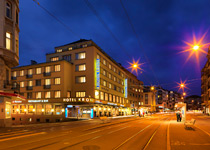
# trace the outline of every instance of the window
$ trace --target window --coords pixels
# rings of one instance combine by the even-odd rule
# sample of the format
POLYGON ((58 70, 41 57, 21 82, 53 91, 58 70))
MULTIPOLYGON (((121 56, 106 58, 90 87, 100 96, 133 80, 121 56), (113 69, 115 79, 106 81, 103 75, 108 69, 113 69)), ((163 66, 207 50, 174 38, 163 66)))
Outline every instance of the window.
POLYGON ((11 41, 12 37, 11 39, 11 33, 7 32, 6 33, 6 49, 11 50, 11 41))
POLYGON ((86 93, 87 92, 76 92, 76 97, 85 97, 86 93))
POLYGON ((50 81, 52 80, 49 79, 45 79, 45 85, 50 85, 52 83, 50 81))
POLYGON ((69 91, 67 91, 67 97, 71 97, 71 92, 69 91))
POLYGON ((109 87, 111 90, 112 86, 111 83, 109 83, 109 87))
POLYGON ((16 50, 15 48, 17 56, 19 56, 19 42, 16 38, 16 50))
POLYGON ((26 113, 27 109, 26 110, 26 105, 20 105, 20 113, 26 113))
POLYGON ((45 108, 46 106, 46 111, 45 111, 47 115, 51 115, 53 111, 53 108, 51 104, 46 104, 45 108))
POLYGON ((103 64, 106 65, 106 61, 107 60, 103 59, 103 64))
POLYGON ((61 91, 55 91, 55 98, 60 98, 61 94, 61 91))
POLYGON ((15 71, 13 72, 12 73, 12 77, 16 77, 17 76, 17 72, 15 71))
POLYGON ((71 61, 71 55, 65 55, 61 57, 64 59, 62 60, 65 60, 69 62, 71 61))
POLYGON ((36 74, 41 74, 41 68, 36 68, 36 74))
POLYGON ((106 76, 106 70, 103 70, 103 75, 106 76))
POLYGON ((103 86, 107 86, 107 82, 105 81, 103 81, 103 86))
POLYGON ((116 81, 116 77, 114 77, 114 81, 116 81))
POLYGON ((73 50, 73 48, 71 47, 69 47, 68 50, 73 50))
POLYGON ((86 53, 84 52, 80 52, 82 53, 77 53, 76 56, 77 61, 79 59, 85 59, 86 57, 86 53))
POLYGON ((148 94, 145 94, 145 104, 148 104, 148 94))
POLYGON ((36 80, 36 86, 41 86, 41 79, 37 79, 39 80, 36 80))
POLYGON ((36 104, 36 114, 42 115, 40 114, 44 113, 44 110, 42 104, 36 104))
POLYGON ((116 72, 116 68, 114 67, 113 71, 116 72))
POLYGON ((39 98, 41 98, 41 92, 36 92, 36 96, 37 100, 39 98))
POLYGON ((118 104, 119 101, 117 100, 119 100, 117 95, 116 97, 116 101, 118 104))
POLYGON ((45 67, 45 73, 50 73, 50 66, 46 66, 48 67, 45 67))
POLYGON ((97 90, 95 90, 95 99, 99 99, 99 91, 97 90))
POLYGON ((108 95, 109 94, 105 93, 105 100, 108 101, 108 95))
POLYGON ((111 79, 112 75, 109 73, 108 77, 111 79))
POLYGON ((7 102, 5 102, 6 106, 5 104, 6 109, 5 112, 5 117, 7 118, 11 118, 11 103, 7 102))
POLYGON ((80 65, 76 65, 75 70, 78 71, 85 71, 86 69, 86 64, 78 64, 80 65))
POLYGON ((61 115, 62 111, 62 105, 55 105, 55 111, 56 115, 61 115))
POLYGON ((29 87, 33 86, 33 82, 32 81, 28 81, 28 86, 31 86, 29 87))
POLYGON ((97 54, 96 58, 99 59, 100 59, 100 55, 97 54))
POLYGON ((28 100, 29 99, 32 98, 32 92, 28 92, 27 95, 28 100))
POLYGON ((109 101, 112 101, 112 94, 109 94, 109 101))
POLYGON ((6 15, 8 18, 12 18, 12 11, 11 4, 7 2, 6 5, 6 15))
POLYGON ((28 105, 28 113, 34 113, 35 112, 35 108, 34 105, 28 105))
POLYGON ((17 10, 16 12, 16 24, 20 23, 19 22, 19 15, 17 10))
POLYGON ((51 96, 51 95, 50 91, 46 92, 45 93, 45 98, 50 98, 51 96))
POLYGON ((86 81, 86 77, 84 76, 78 76, 80 77, 76 77, 76 83, 85 83, 86 81))
POLYGON ((21 70, 20 72, 20 76, 24 76, 24 70, 21 70))
POLYGON ((104 92, 100 92, 100 99, 103 100, 104 100, 104 92))
POLYGON ((57 49, 59 50, 55 50, 58 52, 62 52, 62 49, 57 49))
POLYGON ((28 69, 28 75, 32 75, 32 69, 28 69))
POLYGON ((109 65, 109 69, 113 68, 112 67, 110 63, 109 65))
POLYGON ((83 48, 87 47, 87 44, 83 44, 82 46, 83 48))
POLYGON ((55 78, 55 83, 56 85, 60 84, 60 78, 55 78))
POLYGON ((55 65, 55 72, 61 71, 60 70, 60 65, 55 65))
POLYGON ((54 57, 50 58, 50 61, 53 62, 54 61, 58 61, 59 59, 59 57, 54 57))
POLYGON ((24 81, 20 82, 20 87, 24 87, 24 82, 22 82, 24 81))

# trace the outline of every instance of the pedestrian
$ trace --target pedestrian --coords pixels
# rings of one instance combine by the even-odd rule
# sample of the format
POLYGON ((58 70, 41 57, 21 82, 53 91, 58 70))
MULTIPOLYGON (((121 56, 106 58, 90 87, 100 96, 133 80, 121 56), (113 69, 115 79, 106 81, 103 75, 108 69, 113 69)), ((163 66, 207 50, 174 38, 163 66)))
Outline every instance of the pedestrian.
POLYGON ((179 112, 180 116, 179 119, 181 123, 182 118, 182 114, 180 113, 179 112))
POLYGON ((177 122, 179 122, 180 118, 179 119, 180 116, 178 110, 176 114, 177 118, 177 122))

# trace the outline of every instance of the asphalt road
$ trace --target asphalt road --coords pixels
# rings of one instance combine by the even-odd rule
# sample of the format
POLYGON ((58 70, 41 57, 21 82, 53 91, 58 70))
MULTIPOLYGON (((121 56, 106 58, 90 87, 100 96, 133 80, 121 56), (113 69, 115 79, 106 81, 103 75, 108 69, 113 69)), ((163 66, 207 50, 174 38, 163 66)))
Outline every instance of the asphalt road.
POLYGON ((210 150, 210 117, 199 114, 190 113, 186 115, 188 120, 192 118, 197 119, 194 127, 190 129, 186 129, 183 122, 176 122, 175 114, 158 114, 142 118, 127 118, 111 120, 107 122, 103 123, 99 120, 93 120, 59 123, 43 124, 23 126, 8 128, 0 128, 0 149, 13 150, 59 150, 57 149, 66 150, 186 150, 210 150))

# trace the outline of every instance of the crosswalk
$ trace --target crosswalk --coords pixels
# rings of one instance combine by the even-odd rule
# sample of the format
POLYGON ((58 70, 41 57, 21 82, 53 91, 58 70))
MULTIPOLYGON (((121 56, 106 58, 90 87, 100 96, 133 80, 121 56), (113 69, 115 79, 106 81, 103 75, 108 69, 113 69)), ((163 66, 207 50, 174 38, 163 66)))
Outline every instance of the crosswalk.
POLYGON ((46 132, 40 132, 25 130, 20 130, 16 131, 10 131, 2 133, 0 133, 0 142, 2 142, 15 139, 28 137, 33 136, 39 135, 46 134, 46 132))

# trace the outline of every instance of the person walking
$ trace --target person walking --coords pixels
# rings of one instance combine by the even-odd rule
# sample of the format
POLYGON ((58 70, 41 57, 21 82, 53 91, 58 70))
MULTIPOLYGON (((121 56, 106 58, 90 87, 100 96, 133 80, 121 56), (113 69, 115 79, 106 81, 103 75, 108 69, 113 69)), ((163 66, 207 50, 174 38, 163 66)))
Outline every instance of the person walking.
POLYGON ((180 118, 179 119, 180 116, 178 110, 176 114, 177 118, 177 122, 179 122, 180 118))
POLYGON ((182 114, 180 112, 179 114, 180 114, 179 119, 180 123, 182 119, 182 114))

